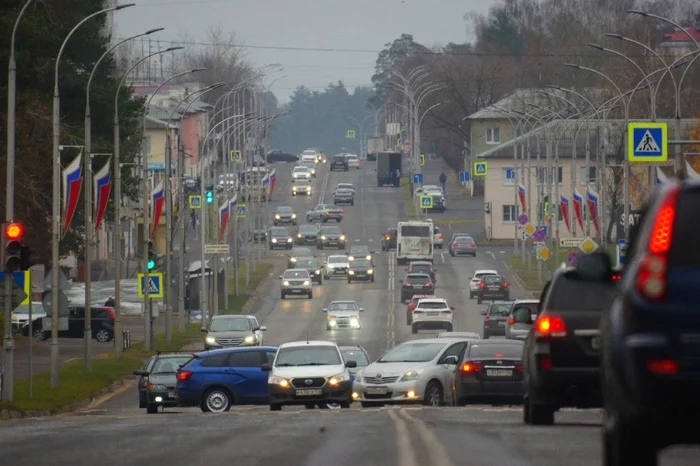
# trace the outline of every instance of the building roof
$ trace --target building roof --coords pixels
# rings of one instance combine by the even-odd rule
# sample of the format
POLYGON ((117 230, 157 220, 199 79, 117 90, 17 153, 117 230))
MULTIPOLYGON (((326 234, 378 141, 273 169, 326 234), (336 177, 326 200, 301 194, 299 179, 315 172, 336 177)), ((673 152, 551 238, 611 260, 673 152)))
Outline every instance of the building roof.
POLYGON ((172 124, 168 125, 165 120, 159 119, 147 114, 146 119, 146 129, 159 130, 165 130, 167 125, 172 129, 177 129, 177 126, 172 124))
POLYGON ((688 36, 689 33, 692 36, 694 40, 700 42, 700 22, 696 22, 694 25, 683 29, 684 30, 675 30, 674 32, 668 33, 663 35, 664 42, 681 42, 692 43, 688 36))

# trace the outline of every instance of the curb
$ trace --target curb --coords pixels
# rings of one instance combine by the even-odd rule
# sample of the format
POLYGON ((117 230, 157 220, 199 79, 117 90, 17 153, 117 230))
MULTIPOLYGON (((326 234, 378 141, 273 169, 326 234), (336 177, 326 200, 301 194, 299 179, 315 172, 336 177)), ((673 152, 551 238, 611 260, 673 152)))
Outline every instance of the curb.
POLYGON ((268 278, 274 275, 274 271, 276 267, 275 263, 271 263, 272 265, 269 270, 267 277, 260 281, 258 285, 249 296, 248 300, 247 300, 245 305, 241 309, 241 314, 245 315, 249 313, 252 308, 259 297, 259 293, 265 284, 268 278))

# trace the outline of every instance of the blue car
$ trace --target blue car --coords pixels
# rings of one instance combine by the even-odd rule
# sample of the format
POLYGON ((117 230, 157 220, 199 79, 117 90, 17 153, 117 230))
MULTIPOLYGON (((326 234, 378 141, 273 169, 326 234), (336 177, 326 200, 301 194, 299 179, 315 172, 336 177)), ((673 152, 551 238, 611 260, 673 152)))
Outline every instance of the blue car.
POLYGON ((227 412, 234 404, 268 404, 268 379, 269 373, 261 370, 262 364, 271 364, 275 359, 277 347, 262 347, 240 347, 212 350, 195 354, 193 359, 178 371, 176 390, 180 406, 198 406, 204 412, 227 412))

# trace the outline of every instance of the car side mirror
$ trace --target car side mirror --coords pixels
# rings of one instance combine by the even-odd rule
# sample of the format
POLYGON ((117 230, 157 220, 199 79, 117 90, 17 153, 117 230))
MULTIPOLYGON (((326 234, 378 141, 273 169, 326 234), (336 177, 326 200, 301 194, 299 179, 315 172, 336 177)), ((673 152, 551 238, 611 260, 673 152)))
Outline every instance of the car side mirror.
POLYGON ((458 360, 457 356, 454 356, 450 355, 452 356, 448 356, 444 359, 443 364, 448 365, 457 365, 458 360))
POLYGON ((359 311, 360 312, 364 312, 364 308, 360 308, 359 311))
POLYGON ((487 311, 486 310, 482 310, 481 312, 480 310, 480 314, 484 316, 488 315, 487 314, 487 311))
POLYGON ((266 332, 267 328, 266 326, 261 326, 259 329, 259 330, 264 332, 265 330, 266 332))
POLYGON ((149 372, 145 371, 135 370, 133 371, 133 375, 145 377, 149 375, 149 372))
POLYGON ((350 361, 346 361, 345 366, 345 367, 350 368, 356 368, 357 366, 357 362, 352 360, 348 360, 350 361))
POLYGON ((322 312, 326 313, 324 312, 328 312, 328 309, 327 308, 323 308, 322 311, 322 312))
POLYGON ((255 327, 251 330, 253 331, 256 332, 254 331, 259 331, 260 329, 260 327, 255 327))
POLYGON ((265 363, 261 365, 261 370, 264 371, 271 371, 272 369, 272 365, 269 363, 265 363))
POLYGON ((204 333, 208 333, 208 330, 206 328, 202 327, 201 329, 200 327, 200 331, 204 333))
POLYGON ((279 274, 278 279, 282 279, 283 277, 284 276, 280 275, 279 274))

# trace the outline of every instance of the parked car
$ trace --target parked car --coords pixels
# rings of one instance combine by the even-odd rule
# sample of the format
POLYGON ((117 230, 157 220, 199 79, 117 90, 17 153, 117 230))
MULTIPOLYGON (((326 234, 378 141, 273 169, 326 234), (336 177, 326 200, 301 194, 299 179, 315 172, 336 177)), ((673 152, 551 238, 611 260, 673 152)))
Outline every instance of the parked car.
POLYGON ((267 163, 276 163, 280 162, 293 163, 297 162, 299 160, 299 156, 278 150, 272 150, 267 153, 267 163))
MULTIPOLYGON (((101 343, 111 342, 114 338, 114 322, 115 318, 114 309, 110 307, 94 306, 91 309, 91 327, 93 339, 101 343)), ((68 323, 68 329, 63 329, 59 328, 58 334, 59 338, 84 338, 85 324, 85 308, 81 306, 69 307, 67 314, 58 317, 67 317, 68 323)), ((32 324, 34 335, 39 337, 40 340, 48 340, 51 336, 51 330, 43 331, 43 320, 50 317, 40 317, 33 320, 32 324), (35 329, 42 329, 40 333, 35 329)), ((29 326, 27 325, 22 328, 22 335, 28 336, 29 326)))

